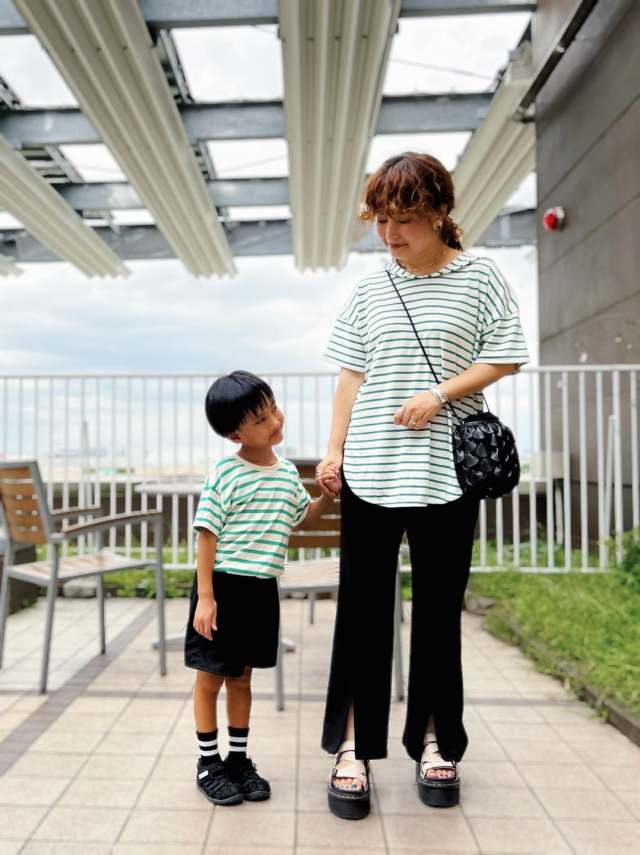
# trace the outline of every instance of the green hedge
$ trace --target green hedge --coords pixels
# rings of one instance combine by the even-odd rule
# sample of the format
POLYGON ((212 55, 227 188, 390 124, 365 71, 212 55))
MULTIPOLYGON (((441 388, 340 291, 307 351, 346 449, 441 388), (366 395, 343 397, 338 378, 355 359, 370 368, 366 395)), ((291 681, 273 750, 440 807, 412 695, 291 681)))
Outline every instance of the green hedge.
POLYGON ((623 563, 604 572, 582 573, 533 574, 510 571, 473 574, 469 587, 470 594, 494 598, 498 603, 490 609, 485 620, 487 628, 497 636, 507 641, 521 643, 542 671, 561 677, 566 675, 565 665, 576 676, 568 679, 576 690, 589 685, 604 697, 611 698, 640 715, 640 532, 625 535, 623 563))

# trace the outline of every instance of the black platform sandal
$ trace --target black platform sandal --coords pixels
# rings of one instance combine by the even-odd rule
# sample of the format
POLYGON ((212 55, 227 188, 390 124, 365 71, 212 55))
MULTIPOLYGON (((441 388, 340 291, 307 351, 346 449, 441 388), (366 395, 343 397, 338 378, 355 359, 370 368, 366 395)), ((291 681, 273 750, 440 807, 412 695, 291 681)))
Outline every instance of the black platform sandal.
POLYGON ((355 743, 351 741, 344 741, 338 751, 328 785, 328 805, 332 813, 340 818, 357 820, 366 818, 370 811, 369 765, 368 760, 357 761, 355 757, 355 743), (335 781, 341 778, 353 778, 361 781, 363 786, 355 790, 346 790, 334 786, 335 781), (352 764, 341 769, 336 767, 346 753, 352 753, 354 760, 352 764), (365 771, 361 771, 360 762, 364 765, 365 771))
POLYGON ((439 751, 437 742, 435 738, 426 740, 421 761, 416 764, 416 779, 419 797, 425 805, 433 807, 449 807, 457 805, 460 800, 460 778, 456 762, 443 759, 439 751), (452 770, 456 774, 452 777, 439 779, 427 777, 428 771, 437 769, 452 770))

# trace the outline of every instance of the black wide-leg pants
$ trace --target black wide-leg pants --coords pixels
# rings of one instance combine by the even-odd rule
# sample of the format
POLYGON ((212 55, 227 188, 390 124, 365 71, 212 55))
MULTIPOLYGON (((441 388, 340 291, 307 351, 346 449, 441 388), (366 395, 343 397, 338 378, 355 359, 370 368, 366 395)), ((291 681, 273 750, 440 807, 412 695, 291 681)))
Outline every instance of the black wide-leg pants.
POLYGON ((391 689, 394 613, 399 547, 405 530, 409 541, 412 571, 412 606, 409 681, 403 744, 411 758, 420 761, 428 718, 433 714, 438 747, 444 759, 459 761, 469 743, 463 724, 463 686, 461 660, 461 611, 464 592, 468 579, 474 533, 480 500, 466 495, 448 503, 423 507, 389 508, 363 501, 344 483, 341 495, 341 533, 340 578, 330 673, 321 745, 328 753, 335 753, 343 739, 349 706, 353 702, 356 757, 364 759, 386 758, 391 689))

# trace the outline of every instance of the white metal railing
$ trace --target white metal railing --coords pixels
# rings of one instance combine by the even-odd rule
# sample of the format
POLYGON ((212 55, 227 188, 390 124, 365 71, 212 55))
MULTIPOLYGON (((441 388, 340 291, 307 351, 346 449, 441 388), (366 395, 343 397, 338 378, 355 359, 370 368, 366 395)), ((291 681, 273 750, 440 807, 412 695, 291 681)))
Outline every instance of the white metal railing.
MULTIPOLYGON (((547 572, 576 568, 588 571, 606 568, 609 562, 608 538, 614 537, 616 558, 621 556, 623 531, 640 526, 637 378, 640 365, 558 366, 528 367, 485 390, 490 405, 515 432, 522 462, 521 484, 509 497, 481 504, 476 571, 512 564, 524 570, 547 572)), ((38 459, 52 506, 67 506, 72 498, 80 503, 103 501, 110 512, 148 507, 148 492, 138 493, 136 487, 162 482, 202 481, 213 460, 234 447, 211 432, 204 415, 204 395, 216 375, 76 374, 72 375, 0 375, 0 459, 38 459)), ((329 430, 332 398, 337 377, 334 373, 265 374, 286 414, 284 455, 293 458, 321 458, 329 430)), ((180 496, 178 488, 170 497, 169 567, 193 567, 194 545, 189 522, 193 518, 194 496, 180 496)), ((129 554, 136 548, 147 557, 147 530, 142 530, 140 543, 134 543, 130 528, 119 545, 129 554)), ((163 496, 155 495, 156 507, 163 508, 163 496)), ((116 546, 114 530, 109 544, 116 546)))

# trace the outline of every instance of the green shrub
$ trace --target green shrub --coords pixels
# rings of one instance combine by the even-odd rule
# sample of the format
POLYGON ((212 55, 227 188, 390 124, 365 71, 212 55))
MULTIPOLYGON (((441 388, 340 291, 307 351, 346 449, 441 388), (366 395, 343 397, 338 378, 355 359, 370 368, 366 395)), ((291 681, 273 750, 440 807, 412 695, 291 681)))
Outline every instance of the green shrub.
POLYGON ((623 558, 618 568, 620 572, 622 581, 624 585, 634 591, 640 592, 640 529, 637 529, 627 532, 623 536, 623 558))

